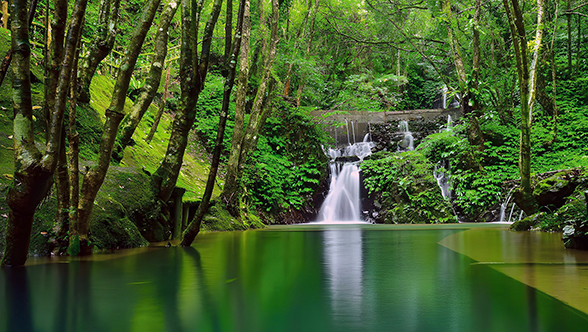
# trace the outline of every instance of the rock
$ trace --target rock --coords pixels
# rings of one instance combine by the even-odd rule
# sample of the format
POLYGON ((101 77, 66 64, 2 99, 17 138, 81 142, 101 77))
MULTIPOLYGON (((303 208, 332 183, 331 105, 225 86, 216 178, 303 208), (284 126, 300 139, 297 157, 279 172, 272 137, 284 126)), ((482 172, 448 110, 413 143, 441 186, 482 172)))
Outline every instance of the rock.
POLYGON ((544 212, 540 212, 527 217, 523 219, 513 223, 509 228, 510 230, 515 231, 526 231, 530 230, 533 226, 537 225, 545 215, 545 213, 544 212))
POLYGON ((360 161, 360 158, 356 156, 340 156, 335 159, 335 162, 339 162, 346 163, 356 162, 360 161))
POLYGON ((577 182, 575 180, 573 172, 562 171, 553 175, 537 184, 533 190, 533 194, 540 208, 545 207, 549 207, 550 209, 562 207, 566 202, 567 197, 572 194, 577 186, 577 182))

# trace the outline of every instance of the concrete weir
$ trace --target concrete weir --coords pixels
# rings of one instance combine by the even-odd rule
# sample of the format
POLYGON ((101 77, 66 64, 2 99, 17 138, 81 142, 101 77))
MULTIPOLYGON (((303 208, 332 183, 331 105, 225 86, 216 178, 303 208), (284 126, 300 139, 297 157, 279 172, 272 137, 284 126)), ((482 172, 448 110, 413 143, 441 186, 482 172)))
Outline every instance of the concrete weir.
POLYGON ((337 141, 339 145, 349 145, 358 142, 362 142, 365 135, 370 133, 370 124, 381 124, 389 122, 405 120, 409 122, 417 120, 432 121, 438 118, 446 119, 449 115, 455 120, 464 116, 460 108, 453 108, 449 109, 428 109, 397 111, 378 112, 360 111, 322 110, 313 111, 309 114, 320 122, 327 123, 340 124, 337 126, 333 126, 327 129, 337 141), (343 127, 339 126, 343 123, 343 127))

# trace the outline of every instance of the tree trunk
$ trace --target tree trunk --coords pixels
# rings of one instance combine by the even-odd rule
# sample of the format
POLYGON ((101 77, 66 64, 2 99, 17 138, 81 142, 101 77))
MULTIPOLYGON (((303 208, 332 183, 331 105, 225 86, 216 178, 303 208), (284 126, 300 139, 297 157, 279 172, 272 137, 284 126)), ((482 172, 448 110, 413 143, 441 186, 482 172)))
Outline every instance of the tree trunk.
POLYGON ((172 131, 165 156, 160 166, 152 177, 158 189, 158 196, 163 202, 167 202, 175 186, 181 168, 190 130, 195 120, 196 111, 195 107, 200 93, 203 88, 208 69, 213 32, 221 9, 222 0, 215 0, 209 19, 206 24, 201 45, 200 62, 198 58, 196 44, 198 33, 198 24, 200 20, 200 14, 202 7, 202 0, 197 1, 191 0, 183 0, 182 7, 182 54, 180 62, 180 72, 182 87, 182 110, 176 114, 172 127, 172 131))
POLYGON ((152 102, 159 87, 167 53, 168 31, 171 21, 175 14, 178 6, 178 0, 170 0, 161 14, 154 42, 154 54, 150 70, 144 85, 130 113, 126 115, 121 124, 118 136, 118 141, 113 154, 113 160, 120 161, 123 157, 124 149, 131 143, 133 134, 145 113, 152 102))
MULTIPOLYGON (((5 77, 9 67, 12 60, 12 50, 9 50, 5 56, 1 65, 0 66, 0 86, 1 86, 5 77)), ((27 20, 29 28, 32 23, 35 13, 38 0, 31 0, 30 7, 28 12, 28 16, 27 20)), ((7 3, 6 6, 6 10, 4 18, 5 22, 9 21, 8 20, 8 16, 7 3)), ((7 28, 6 22, 4 27, 7 28)))
POLYGON ((99 19, 95 36, 94 41, 90 46, 88 53, 84 60, 80 69, 80 82, 78 88, 78 98, 80 102, 88 103, 91 97, 89 91, 91 82, 100 62, 110 53, 114 45, 117 31, 117 25, 119 20, 120 0, 101 0, 99 19))
POLYGON ((247 159, 248 153, 255 149, 260 129, 264 122, 266 116, 265 112, 264 103, 266 99, 266 94, 270 80, 271 70, 273 66, 276 54, 276 50, 278 41, 278 36, 279 6, 277 0, 272 0, 272 10, 271 33, 269 45, 269 50, 262 50, 264 57, 263 71, 257 93, 255 97, 249 121, 243 141, 239 162, 239 176, 240 178, 247 159))
POLYGON ((237 194, 239 185, 238 180, 238 174, 239 162, 244 134, 244 121, 246 98, 248 86, 249 70, 249 42, 251 31, 250 4, 250 0, 245 0, 243 16, 242 38, 241 40, 239 73, 237 79, 236 105, 234 131, 233 131, 231 147, 227 167, 227 171, 222 197, 226 204, 229 211, 233 216, 238 215, 238 201, 237 194))
POLYGON ((27 17, 27 0, 13 0, 11 4, 12 20, 12 48, 14 52, 13 74, 14 128, 13 134, 15 153, 14 185, 10 187, 7 197, 7 202, 10 209, 8 224, 6 232, 6 247, 1 266, 20 266, 25 263, 27 255, 33 218, 35 209, 46 193, 51 183, 51 177, 57 165, 57 155, 60 150, 64 106, 61 102, 65 100, 65 96, 61 96, 65 84, 69 85, 70 74, 73 63, 73 56, 79 39, 81 27, 86 8, 87 0, 77 0, 73 9, 70 27, 67 38, 64 60, 61 67, 57 98, 55 110, 52 115, 49 138, 47 142, 45 155, 41 155, 35 145, 32 121, 32 111, 30 77, 30 56, 29 35, 27 17))
MULTIPOLYGON (((220 161, 220 155, 222 150, 224 134, 229 110, 230 98, 236 75, 236 65, 240 50, 243 25, 243 14, 246 0, 240 0, 239 11, 237 21, 237 26, 233 43, 231 47, 232 51, 228 52, 230 56, 225 58, 225 71, 227 75, 224 86, 223 99, 214 151, 205 191, 201 203, 200 203, 193 219, 189 224, 183 234, 181 246, 190 246, 199 232, 202 221, 204 216, 208 210, 220 161)), ((232 25, 230 21, 226 21, 226 26, 232 25)))
POLYGON ((515 198, 518 204, 525 212, 528 215, 535 213, 538 209, 536 201, 532 195, 531 178, 531 164, 530 137, 532 117, 532 110, 534 103, 536 92, 536 87, 537 65, 540 52, 543 24, 543 11, 544 9, 543 0, 537 0, 538 8, 538 26, 533 50, 534 52, 532 61, 530 67, 528 63, 526 33, 524 24, 522 11, 517 0, 511 0, 510 5, 507 0, 503 0, 504 7, 508 18, 516 58, 519 83, 521 110, 521 131, 519 165, 519 169, 521 177, 521 188, 516 194, 515 198))
POLYGON ((91 253, 89 241, 89 220, 96 196, 104 180, 110 163, 112 151, 119 125, 124 115, 124 105, 128 88, 132 74, 146 35, 150 28, 161 0, 150 0, 143 13, 140 23, 135 31, 119 70, 110 105, 106 112, 106 119, 101 139, 98 159, 96 164, 85 174, 81 189, 81 196, 78 211, 78 221, 70 227, 70 245, 67 251, 74 255, 91 253))
POLYGON ((4 29, 8 29, 8 1, 2 1, 1 5, 2 7, 2 17, 3 27, 4 29))
MULTIPOLYGON (((306 59, 308 60, 310 56, 310 52, 312 44, 313 38, 315 21, 316 17, 316 12, 317 14, 319 4, 319 0, 316 0, 311 8, 311 14, 310 12, 311 20, 309 30, 304 35, 309 38, 306 51, 306 59)), ((301 97, 304 89, 305 83, 305 74, 301 75, 301 76, 297 92, 296 104, 299 108, 301 104, 301 97)))
POLYGON ((160 107, 159 107, 154 119, 154 122, 145 140, 148 144, 153 138, 165 109, 166 102, 168 97, 168 91, 170 79, 171 66, 168 64, 165 83, 164 88, 164 93, 163 93, 160 107))
POLYGON ((47 56, 48 60, 46 65, 47 75, 45 82, 45 112, 46 132, 48 139, 51 116, 51 112, 55 109, 56 93, 60 70, 60 66, 63 60, 64 44, 65 34, 67 19, 67 0, 59 0, 55 2, 54 16, 51 25, 51 32, 52 40, 48 47, 47 56))
MULTIPOLYGON (((79 188, 79 136, 76 128, 77 94, 78 81, 77 76, 77 71, 73 70, 72 75, 70 93, 70 101, 68 131, 69 151, 68 149, 69 161, 69 180, 70 184, 69 193, 69 201, 70 205, 68 209, 69 214, 68 217, 68 230, 71 235, 74 231, 72 225, 77 224, 78 220, 79 188)), ((75 61, 75 67, 76 69, 79 58, 79 49, 75 61)))

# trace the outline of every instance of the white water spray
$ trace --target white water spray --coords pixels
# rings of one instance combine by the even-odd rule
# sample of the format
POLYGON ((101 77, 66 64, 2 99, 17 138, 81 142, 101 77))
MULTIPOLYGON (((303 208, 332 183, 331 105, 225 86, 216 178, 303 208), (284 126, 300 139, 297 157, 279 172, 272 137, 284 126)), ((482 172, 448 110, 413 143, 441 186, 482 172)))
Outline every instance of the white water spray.
POLYGON ((399 131, 403 133, 404 135, 403 139, 399 142, 398 143, 398 150, 399 152, 410 151, 414 150, 414 139, 411 132, 410 131, 408 126, 408 122, 404 120, 403 120, 399 122, 399 131))
POLYGON ((367 134, 363 142, 353 144, 348 146, 343 149, 329 149, 328 154, 332 159, 330 163, 331 179, 329 192, 320 210, 318 218, 318 223, 363 223, 361 216, 360 191, 360 183, 359 164, 362 159, 371 154, 371 150, 373 143, 368 140, 367 134), (357 156, 360 161, 342 163, 335 159, 342 156, 357 156))

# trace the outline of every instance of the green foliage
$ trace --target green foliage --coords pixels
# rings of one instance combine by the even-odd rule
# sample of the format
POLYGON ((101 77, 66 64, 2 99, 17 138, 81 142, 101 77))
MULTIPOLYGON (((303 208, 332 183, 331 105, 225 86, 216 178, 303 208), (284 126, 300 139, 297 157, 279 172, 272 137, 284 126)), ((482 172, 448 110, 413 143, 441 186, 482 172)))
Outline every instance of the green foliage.
POLYGON ((300 109, 292 109, 283 104, 273 116, 269 117, 266 122, 256 150, 249 159, 243 178, 243 184, 246 189, 246 200, 256 207, 268 213, 275 214, 292 208, 301 209, 312 196, 320 181, 325 175, 327 159, 322 149, 321 143, 326 141, 325 133, 300 109))
POLYGON ((409 151, 401 153, 379 152, 371 156, 362 163, 361 170, 364 177, 364 183, 370 194, 381 200, 382 207, 387 210, 384 217, 384 223, 427 223, 454 222, 455 220, 451 213, 449 202, 443 199, 441 192, 433 176, 434 165, 428 161, 422 151, 409 151))

